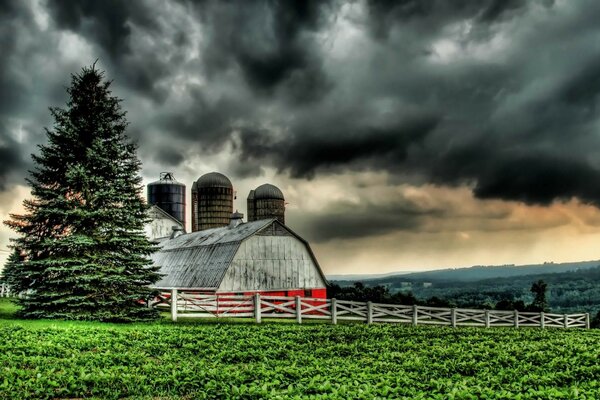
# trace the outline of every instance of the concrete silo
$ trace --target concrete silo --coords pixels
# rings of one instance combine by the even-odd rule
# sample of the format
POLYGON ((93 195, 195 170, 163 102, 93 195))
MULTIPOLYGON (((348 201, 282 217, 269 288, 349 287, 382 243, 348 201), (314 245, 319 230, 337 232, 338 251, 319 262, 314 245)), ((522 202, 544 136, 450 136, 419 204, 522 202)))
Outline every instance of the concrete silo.
POLYGON ((159 207, 164 211, 180 222, 185 226, 186 187, 183 183, 177 182, 171 172, 162 172, 158 181, 153 182, 147 185, 147 197, 148 203, 159 207))
POLYGON ((285 200, 283 194, 280 189, 273 185, 269 184, 264 184, 253 190, 251 190, 247 200, 247 207, 248 221, 250 222, 264 219, 275 218, 284 225, 285 223, 285 200))
POLYGON ((214 228, 228 226, 233 212, 233 202, 234 194, 231 182, 225 175, 215 172, 211 172, 200 177, 192 186, 192 232, 214 228))

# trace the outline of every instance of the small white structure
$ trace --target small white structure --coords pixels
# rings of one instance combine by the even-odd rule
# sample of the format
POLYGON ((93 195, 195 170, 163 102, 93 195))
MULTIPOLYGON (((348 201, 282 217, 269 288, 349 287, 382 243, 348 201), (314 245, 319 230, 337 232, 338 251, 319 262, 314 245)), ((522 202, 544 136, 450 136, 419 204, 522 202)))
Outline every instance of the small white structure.
POLYGON ((175 231, 181 231, 185 232, 185 228, 182 223, 156 205, 152 205, 148 213, 151 220, 145 227, 145 232, 148 238, 153 241, 169 238, 173 233, 175 231))

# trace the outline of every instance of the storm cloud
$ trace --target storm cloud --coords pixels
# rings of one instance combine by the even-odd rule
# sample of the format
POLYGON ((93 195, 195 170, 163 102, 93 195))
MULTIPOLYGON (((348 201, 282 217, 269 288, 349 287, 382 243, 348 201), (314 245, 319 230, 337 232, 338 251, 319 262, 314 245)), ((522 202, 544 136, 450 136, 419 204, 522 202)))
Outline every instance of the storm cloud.
MULTIPOLYGON (((237 3, 217 1, 36 1, 0 0, 0 146, 0 191, 22 182, 30 165, 29 155, 44 139, 43 127, 52 125, 46 107, 63 105, 70 74, 98 59, 128 112, 131 135, 137 140, 148 180, 164 169, 175 170, 177 175, 190 180, 205 172, 202 168, 218 169, 241 182, 264 174, 279 182, 317 182, 330 176, 366 173, 385 174, 387 185, 433 186, 467 190, 477 199, 548 207, 573 201, 600 206, 600 148, 598 96, 600 90, 599 3, 592 0, 565 1, 539 0, 409 0, 317 1, 283 2, 260 0, 237 3)), ((346 203, 333 201, 314 214, 313 225, 304 225, 311 238, 320 241, 382 235, 395 230, 420 231, 431 219, 455 218, 442 210, 408 212, 404 201, 385 203, 360 198, 349 218, 336 224, 349 209, 346 203)))

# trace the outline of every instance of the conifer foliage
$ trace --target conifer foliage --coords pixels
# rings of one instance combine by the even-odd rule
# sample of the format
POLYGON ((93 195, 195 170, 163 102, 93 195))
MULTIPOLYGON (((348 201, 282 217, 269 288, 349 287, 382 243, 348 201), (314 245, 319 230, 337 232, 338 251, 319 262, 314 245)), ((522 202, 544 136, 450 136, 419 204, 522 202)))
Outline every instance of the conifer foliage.
POLYGON ((139 173, 141 164, 136 155, 136 147, 126 136, 127 121, 119 99, 111 94, 110 83, 94 65, 72 76, 71 86, 67 90, 70 97, 65 108, 50 108, 55 123, 52 129, 46 129, 48 144, 39 146, 40 155, 32 155, 35 166, 28 181, 32 190, 32 199, 24 201, 25 215, 11 215, 11 220, 4 222, 21 234, 14 246, 24 252, 25 259, 21 264, 14 290, 28 292, 21 300, 21 316, 28 318, 55 318, 109 321, 131 321, 152 319, 157 316, 156 311, 146 308, 143 302, 151 292, 147 286, 159 280, 158 268, 153 266, 148 257, 156 250, 143 233, 144 224, 147 220, 147 207, 142 198, 142 185, 139 173))
POLYGON ((21 263, 21 259, 20 252, 16 249, 14 249, 8 258, 2 270, 0 277, 0 283, 6 284, 10 286, 15 286, 19 281, 19 275, 21 263))

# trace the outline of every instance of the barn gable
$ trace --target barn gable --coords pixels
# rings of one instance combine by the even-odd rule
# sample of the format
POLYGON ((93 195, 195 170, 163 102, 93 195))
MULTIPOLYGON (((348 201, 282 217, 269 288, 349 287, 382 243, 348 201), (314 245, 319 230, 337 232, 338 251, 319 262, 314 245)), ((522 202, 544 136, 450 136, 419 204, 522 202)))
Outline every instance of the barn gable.
POLYGON ((150 219, 149 223, 145 225, 145 232, 147 237, 151 240, 158 240, 167 238, 172 234, 174 225, 184 230, 184 227, 182 223, 156 205, 152 205, 148 211, 148 215, 150 219))
POLYGON ((266 236, 257 234, 243 241, 240 245, 219 287, 218 291, 229 292, 236 292, 252 290, 267 290, 276 291, 307 288, 323 288, 327 285, 322 278, 316 265, 304 243, 291 234, 279 236, 266 236))
POLYGON ((161 267, 160 273, 165 274, 155 287, 163 289, 172 288, 183 288, 227 291, 248 289, 250 287, 269 289, 284 283, 286 288, 311 287, 325 288, 326 280, 307 242, 275 219, 269 219, 240 224, 233 228, 225 227, 195 232, 183 235, 161 243, 161 249, 153 257, 154 264, 161 267))

